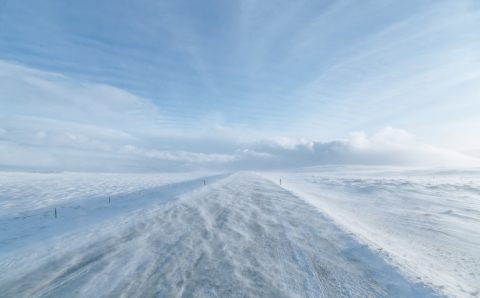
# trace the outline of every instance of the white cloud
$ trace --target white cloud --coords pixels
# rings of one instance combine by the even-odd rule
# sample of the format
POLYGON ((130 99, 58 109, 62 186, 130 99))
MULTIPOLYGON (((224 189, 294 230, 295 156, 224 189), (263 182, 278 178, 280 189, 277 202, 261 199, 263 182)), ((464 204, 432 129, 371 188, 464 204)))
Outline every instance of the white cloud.
POLYGON ((313 145, 314 143, 310 140, 303 138, 296 138, 280 137, 276 137, 278 138, 273 138, 269 140, 275 145, 288 150, 294 150, 298 148, 299 147, 303 147, 311 149, 313 149, 313 145))
POLYGON ((381 162, 383 156, 384 163, 432 166, 476 166, 480 165, 480 160, 475 159, 463 154, 457 152, 418 142, 415 136, 404 130, 391 127, 386 127, 369 137, 363 132, 352 135, 345 143, 346 146, 351 148, 350 152, 360 158, 364 157, 366 158, 374 154, 379 154, 379 159, 375 162, 381 162))
POLYGON ((328 142, 321 142, 304 138, 292 138, 272 136, 264 137, 254 131, 224 125, 207 130, 203 128, 202 133, 193 137, 187 133, 163 129, 163 119, 157 107, 147 99, 136 96, 120 89, 104 85, 81 82, 59 75, 35 70, 22 66, 0 61, 0 153, 0 169, 84 170, 105 171, 182 170, 202 167, 226 170, 243 169, 266 169, 296 167, 328 164, 425 165, 467 166, 480 165, 479 159, 419 142, 415 136, 404 130, 391 127, 386 127, 370 136, 363 131, 351 133, 347 139, 328 142))
POLYGON ((230 163, 236 160, 238 158, 234 155, 228 154, 209 154, 193 152, 188 152, 180 150, 174 151, 165 151, 153 149, 146 149, 138 148, 130 144, 127 144, 121 148, 121 152, 145 158, 179 162, 180 163, 230 163))
POLYGON ((416 140, 415 136, 408 132, 402 129, 394 128, 390 126, 387 126, 375 133, 370 137, 363 131, 355 132, 351 133, 349 138, 345 141, 349 146, 356 150, 367 150, 376 151, 393 150, 411 147, 415 146, 416 140))
POLYGON ((462 167, 475 166, 480 166, 480 159, 460 153, 419 142, 414 135, 404 130, 391 127, 385 127, 370 136, 363 131, 351 133, 347 139, 328 142, 308 141, 304 139, 294 139, 282 138, 280 143, 276 140, 262 141, 252 145, 258 152, 262 152, 274 157, 264 162, 261 166, 268 167, 296 167, 329 164, 351 164, 376 165, 434 166, 462 167))
POLYGON ((128 133, 140 130, 153 131, 159 128, 162 120, 157 106, 147 99, 136 96, 123 90, 106 85, 82 82, 78 82, 64 76, 52 73, 34 70, 29 68, 0 60, 0 83, 2 108, 0 111, 0 115, 9 118, 9 122, 22 122, 37 121, 36 126, 41 121, 65 121, 70 126, 89 126, 91 131, 95 128, 101 129, 110 128, 128 133))
POLYGON ((38 131, 35 135, 35 139, 39 140, 43 140, 47 137, 47 133, 44 131, 38 131))

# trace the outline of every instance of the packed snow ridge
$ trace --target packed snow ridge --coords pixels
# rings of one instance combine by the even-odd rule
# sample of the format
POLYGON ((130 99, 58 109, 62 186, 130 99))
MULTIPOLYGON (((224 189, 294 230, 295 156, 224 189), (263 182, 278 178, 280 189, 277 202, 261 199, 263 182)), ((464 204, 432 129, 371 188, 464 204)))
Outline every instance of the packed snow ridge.
POLYGON ((477 231, 479 219, 478 181, 475 175, 466 176, 457 182, 453 177, 461 174, 430 178, 431 172, 395 172, 383 170, 367 172, 357 169, 312 168, 299 171, 268 173, 243 172, 229 175, 206 173, 176 174, 146 174, 0 173, 0 297, 89 297, 94 296, 155 297, 447 297, 478 297, 480 239, 477 231))

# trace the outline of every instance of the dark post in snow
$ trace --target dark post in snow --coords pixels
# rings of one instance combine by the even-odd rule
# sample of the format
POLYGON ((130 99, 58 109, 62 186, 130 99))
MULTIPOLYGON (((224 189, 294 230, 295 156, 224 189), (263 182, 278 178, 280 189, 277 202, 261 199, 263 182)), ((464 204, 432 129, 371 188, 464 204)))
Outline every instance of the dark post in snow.
POLYGON ((54 215, 56 219, 57 217, 57 210, 55 207, 54 211, 54 215))
POLYGON ((282 185, 282 179, 280 177, 279 184, 282 185))
POLYGON ((110 196, 109 195, 109 205, 111 202, 110 196))
POLYGON ((204 185, 206 185, 206 180, 204 178, 203 183, 204 181, 204 185))

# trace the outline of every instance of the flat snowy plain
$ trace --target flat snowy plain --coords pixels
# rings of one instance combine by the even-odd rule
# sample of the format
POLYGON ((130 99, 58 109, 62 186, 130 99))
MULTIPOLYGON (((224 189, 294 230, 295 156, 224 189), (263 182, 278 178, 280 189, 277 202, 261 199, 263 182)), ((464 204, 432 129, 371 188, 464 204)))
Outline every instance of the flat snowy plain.
POLYGON ((476 171, 404 170, 384 168, 320 167, 285 172, 218 174, 208 173, 160 174, 0 173, 0 297, 259 297, 479 297, 480 273, 480 177, 476 171))
POLYGON ((313 167, 288 172, 263 174, 274 182, 283 177, 282 186, 317 208, 342 229, 353 234, 358 241, 365 244, 382 255, 389 263, 397 267, 412 280, 418 280, 427 284, 440 293, 453 297, 480 297, 480 171, 476 169, 464 170, 438 169, 437 170, 359 167, 313 167))

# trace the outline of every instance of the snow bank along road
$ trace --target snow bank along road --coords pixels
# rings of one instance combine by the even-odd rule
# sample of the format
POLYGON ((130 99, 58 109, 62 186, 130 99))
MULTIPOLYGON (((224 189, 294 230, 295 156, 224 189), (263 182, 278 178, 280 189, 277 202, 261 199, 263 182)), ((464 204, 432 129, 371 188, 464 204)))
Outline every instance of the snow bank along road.
MULTIPOLYGON (((239 173, 182 194, 175 200, 161 200, 157 203, 143 204, 141 209, 126 208, 129 212, 103 220, 89 218, 93 223, 83 228, 75 226, 71 231, 61 230, 61 235, 56 237, 49 231, 41 241, 36 238, 22 247, 1 243, 8 248, 0 250, 0 297, 7 297, 178 297, 430 297, 438 295, 429 288, 404 278, 396 268, 386 263, 383 259, 334 225, 315 208, 273 182, 251 173, 239 173)), ((155 202, 155 192, 148 192, 148 198, 155 202)), ((161 188, 156 190, 160 199, 165 197, 161 188)), ((14 229, 22 224, 17 223, 6 227, 14 229)), ((12 234, 2 228, 0 234, 12 234)), ((55 219, 40 217, 47 222, 55 219)), ((72 210, 70 216, 77 216, 72 210)), ((100 210, 109 210, 104 206, 100 210)))
POLYGON ((345 230, 353 233, 356 239, 377 251, 390 263, 401 269, 411 279, 418 279, 450 297, 480 297, 480 171, 476 169, 453 170, 449 169, 415 169, 356 167, 314 167, 287 172, 262 174, 278 184, 279 177, 283 177, 282 186, 309 202, 345 230))

